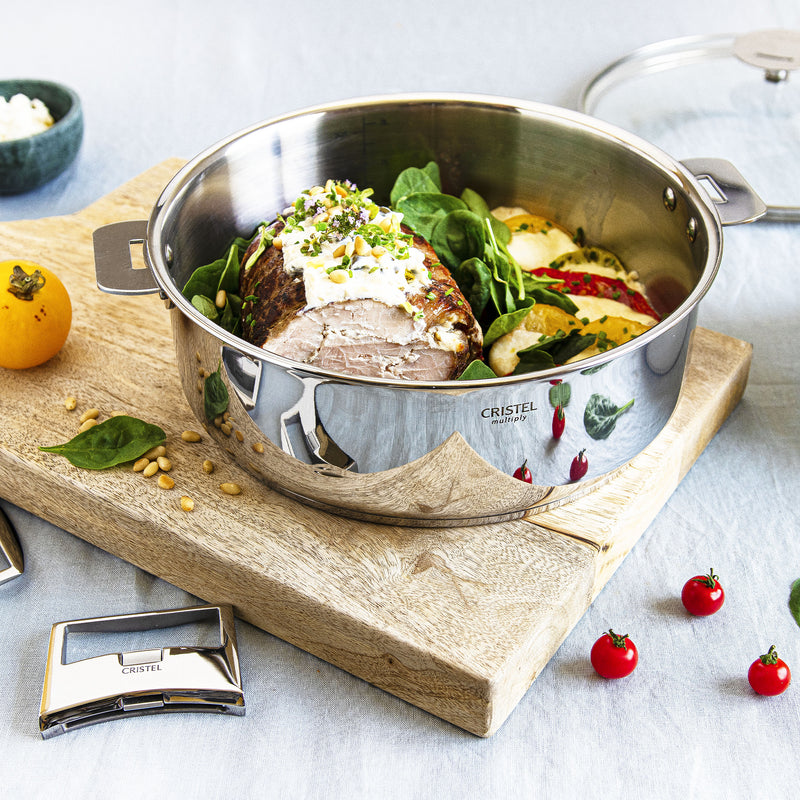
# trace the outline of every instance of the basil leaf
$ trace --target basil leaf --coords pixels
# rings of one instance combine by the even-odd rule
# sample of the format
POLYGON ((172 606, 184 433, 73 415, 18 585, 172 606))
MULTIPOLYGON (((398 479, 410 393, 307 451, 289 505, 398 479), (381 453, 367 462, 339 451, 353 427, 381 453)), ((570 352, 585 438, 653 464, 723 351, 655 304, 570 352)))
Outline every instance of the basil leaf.
POLYGON ((217 417, 221 415, 228 409, 229 403, 229 396, 227 388, 224 383, 221 376, 221 361, 217 370, 206 378, 204 382, 204 411, 207 419, 212 422, 217 417))
POLYGON ((478 360, 473 360, 458 378, 458 380, 480 380, 493 379, 498 377, 490 367, 482 361, 478 360))
POLYGON ((410 167, 402 171, 398 176, 390 193, 390 204, 396 207, 400 201, 415 193, 435 193, 441 191, 438 165, 430 161, 425 168, 410 167))
POLYGON ((537 287, 529 290, 530 295, 534 298, 536 302, 548 305, 552 305, 560 308, 570 314, 575 315, 578 310, 578 306, 573 302, 569 296, 561 292, 541 287, 537 287))
POLYGON ((504 314, 498 317, 492 322, 484 335, 484 339, 483 343, 485 347, 489 346, 502 336, 508 333, 520 325, 520 324, 527 316, 530 311, 530 305, 510 313, 504 314))
POLYGON ((549 392, 549 400, 552 407, 555 408, 560 405, 562 409, 567 407, 571 398, 571 388, 569 383, 561 382, 552 386, 549 392))
POLYGON ((588 435, 595 440, 606 439, 614 429, 618 418, 634 404, 634 398, 623 406, 619 407, 608 397, 598 394, 592 394, 587 403, 584 413, 584 427, 588 435))
POLYGON ((466 209, 465 205, 460 199, 450 195, 432 192, 417 192, 398 201, 396 207, 404 216, 402 220, 417 233, 428 241, 432 238, 434 229, 440 220, 451 211, 458 209, 466 209))
POLYGON ((40 447, 39 450, 62 455, 74 465, 81 468, 97 470, 104 469, 136 459, 165 440, 167 434, 159 427, 130 416, 120 415, 111 418, 82 432, 64 444, 48 447, 40 447))
POLYGON ((800 579, 796 579, 792 584, 789 602, 789 609, 798 626, 800 626, 800 579))

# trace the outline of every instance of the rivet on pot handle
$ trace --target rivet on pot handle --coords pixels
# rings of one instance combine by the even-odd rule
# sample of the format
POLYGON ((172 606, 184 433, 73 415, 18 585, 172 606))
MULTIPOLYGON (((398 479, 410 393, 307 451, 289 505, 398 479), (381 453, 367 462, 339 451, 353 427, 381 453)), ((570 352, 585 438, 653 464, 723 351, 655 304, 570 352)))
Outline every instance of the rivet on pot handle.
POLYGON ((134 244, 143 244, 146 240, 147 220, 136 220, 108 224, 94 231, 93 238, 97 286, 103 291, 114 294, 136 295, 156 292, 160 289, 150 269, 135 269, 132 262, 130 246, 134 244))
POLYGON ((765 216, 767 212, 766 205, 732 163, 724 159, 712 158, 692 158, 680 162, 702 182, 707 181, 713 189, 709 194, 718 212, 723 225, 733 225, 751 222, 765 216))

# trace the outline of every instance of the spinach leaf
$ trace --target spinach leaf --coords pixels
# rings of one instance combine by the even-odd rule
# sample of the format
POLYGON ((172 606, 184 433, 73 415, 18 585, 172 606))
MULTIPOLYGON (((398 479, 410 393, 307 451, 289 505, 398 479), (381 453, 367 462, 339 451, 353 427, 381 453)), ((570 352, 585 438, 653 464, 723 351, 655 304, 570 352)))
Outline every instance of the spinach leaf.
POLYGON ((587 403, 584 413, 584 427, 589 436, 596 440, 607 439, 614 429, 618 418, 634 404, 634 398, 623 406, 619 407, 608 397, 598 394, 592 394, 587 403))
POLYGON ((562 409, 567 407, 571 398, 571 389, 570 384, 562 381, 552 386, 549 392, 549 400, 552 407, 555 408, 560 405, 562 409))
POLYGON ((488 204, 482 196, 470 188, 465 188, 462 192, 461 199, 466 205, 468 209, 474 213, 483 220, 488 220, 497 241, 504 246, 510 242, 511 238, 511 231, 507 225, 492 215, 491 210, 488 204))
POLYGON ((111 418, 82 432, 64 444, 48 447, 38 447, 41 451, 59 454, 68 459, 73 465, 81 468, 97 470, 104 469, 136 459, 165 440, 166 434, 160 427, 130 416, 120 415, 111 418))
POLYGON ((443 216, 436 225, 429 241, 439 257, 450 269, 457 271, 462 262, 473 257, 480 257, 484 255, 485 246, 482 221, 478 216, 466 209, 456 209, 443 216))
POLYGON ((490 298, 492 275, 489 269, 481 259, 474 257, 463 262, 458 269, 458 283, 476 318, 480 317, 490 298))
POLYGON ((401 200, 415 193, 441 192, 441 186, 438 165, 434 162, 429 162, 424 168, 410 167, 402 171, 398 176, 390 193, 390 204, 396 207, 401 200))
POLYGON ((791 589, 789 601, 789 608, 792 615, 798 625, 800 626, 800 579, 798 579, 793 582, 791 589))
POLYGON ((473 360, 462 373, 457 380, 483 380, 496 378, 498 377, 490 367, 482 361, 478 360, 473 360))
POLYGON ((191 303, 199 312, 212 321, 216 321, 219 315, 219 311, 216 306, 213 300, 206 296, 202 295, 194 295, 191 299, 191 303))
POLYGON ((230 247, 225 265, 222 271, 217 287, 217 291, 222 290, 229 292, 235 293, 239 291, 239 282, 240 260, 239 249, 235 243, 230 247))
POLYGON ((411 227, 418 234, 430 242, 435 228, 439 221, 449 212, 458 209, 466 209, 465 205, 460 199, 450 195, 434 192, 418 192, 401 199, 396 206, 397 210, 403 213, 404 217, 403 221, 411 227))
POLYGON ((183 295, 190 300, 195 296, 204 296, 213 300, 216 296, 220 281, 228 262, 227 257, 218 259, 209 264, 196 268, 182 289, 183 295))
POLYGON ((484 346, 487 347, 492 344, 502 336, 508 333, 518 326, 523 321, 530 311, 530 305, 512 312, 499 316, 492 321, 484 335, 484 346))
POLYGON ((217 417, 221 415, 228 409, 229 401, 229 396, 227 388, 224 383, 221 376, 221 361, 217 370, 206 378, 204 382, 204 411, 207 419, 212 422, 217 417))
POLYGON ((596 339, 596 334, 580 334, 577 330, 573 330, 568 335, 561 332, 551 337, 543 337, 541 341, 517 353, 520 361, 512 374, 517 375, 561 365, 592 345, 596 339))

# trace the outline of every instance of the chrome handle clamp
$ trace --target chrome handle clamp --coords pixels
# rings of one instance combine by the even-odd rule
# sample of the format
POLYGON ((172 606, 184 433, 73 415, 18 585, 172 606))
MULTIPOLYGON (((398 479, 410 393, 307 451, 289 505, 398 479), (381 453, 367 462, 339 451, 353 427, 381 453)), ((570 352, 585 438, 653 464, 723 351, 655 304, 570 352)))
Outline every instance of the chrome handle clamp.
POLYGON ((232 609, 228 606, 207 605, 180 609, 93 618, 56 623, 51 632, 38 727, 45 739, 85 726, 120 718, 160 712, 208 712, 243 716, 245 709, 232 609), (126 652, 111 653, 66 663, 66 639, 68 632, 121 633, 173 627, 191 623, 213 623, 219 626, 219 646, 172 646, 126 652))
POLYGON ((21 548, 11 522, 0 508, 0 585, 15 578, 22 574, 24 570, 24 561, 21 548), (7 562, 7 566, 3 567, 3 562, 7 562))

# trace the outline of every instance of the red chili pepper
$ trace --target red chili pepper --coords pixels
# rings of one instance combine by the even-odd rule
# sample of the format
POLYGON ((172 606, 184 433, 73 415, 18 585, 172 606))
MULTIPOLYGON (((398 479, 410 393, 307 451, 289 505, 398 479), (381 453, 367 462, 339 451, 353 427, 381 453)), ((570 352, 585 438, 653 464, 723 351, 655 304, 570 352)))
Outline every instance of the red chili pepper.
POLYGON ((631 289, 624 281, 591 273, 575 271, 569 271, 546 267, 533 269, 532 274, 558 279, 559 283, 552 284, 549 288, 567 294, 593 296, 616 300, 628 306, 638 312, 660 319, 660 315, 655 311, 647 300, 642 294, 631 289))
POLYGON ((554 411, 552 423, 552 436, 557 439, 561 437, 565 429, 565 415, 561 405, 557 405, 554 411))
POLYGON ((585 455, 585 449, 580 451, 578 455, 573 460, 570 469, 570 481, 577 481, 584 477, 588 469, 588 461, 585 455))
POLYGON ((532 474, 530 470, 527 466, 527 460, 525 460, 521 466, 513 473, 513 477, 528 483, 532 483, 532 474))

